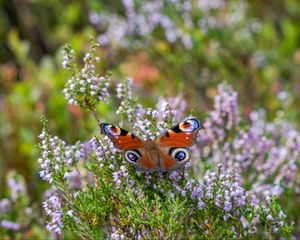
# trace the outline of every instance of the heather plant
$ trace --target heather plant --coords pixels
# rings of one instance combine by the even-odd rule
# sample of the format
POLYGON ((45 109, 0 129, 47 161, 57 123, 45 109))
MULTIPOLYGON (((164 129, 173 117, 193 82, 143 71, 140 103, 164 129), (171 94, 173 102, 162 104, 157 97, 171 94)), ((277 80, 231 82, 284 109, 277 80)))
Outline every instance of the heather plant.
POLYGON ((240 108, 265 107, 267 119, 273 118, 277 109, 285 109, 286 117, 298 123, 299 87, 299 31, 298 22, 299 2, 295 0, 276 3, 276 10, 261 2, 241 0, 225 1, 152 1, 146 4, 140 4, 136 1, 111 1, 104 4, 100 1, 73 1, 71 5, 66 1, 59 1, 52 4, 39 0, 31 2, 23 2, 22 7, 29 14, 22 14, 21 7, 13 2, 3 2, 0 9, 0 17, 3 24, 1 35, 0 69, 1 101, 0 129, 1 141, 0 181, 2 182, 7 169, 16 167, 23 172, 25 176, 33 185, 35 161, 38 154, 34 146, 39 129, 39 119, 41 114, 47 115, 55 124, 51 127, 59 136, 72 142, 76 139, 86 138, 93 130, 93 119, 86 112, 80 111, 78 107, 68 106, 61 95, 56 94, 61 88, 66 78, 65 73, 59 66, 59 48, 63 42, 70 41, 79 54, 86 47, 85 36, 92 32, 99 34, 97 39, 102 45, 99 53, 101 60, 98 64, 104 72, 106 68, 114 70, 114 77, 131 76, 141 92, 140 100, 152 106, 155 102, 148 102, 160 95, 176 96, 183 93, 190 106, 196 109, 209 109, 217 84, 226 79, 239 92, 240 108), (80 127, 82 131, 71 131, 80 127), (19 25, 14 20, 16 14, 19 25), (162 92, 167 87, 167 93, 162 92), (149 98, 149 93, 155 97, 149 98))
POLYGON ((299 226, 298 213, 299 209, 300 179, 299 175, 300 143, 300 134, 295 125, 288 121, 282 111, 278 112, 276 118, 272 121, 268 121, 265 110, 261 109, 255 111, 249 112, 246 120, 243 120, 238 108, 237 98, 237 94, 230 85, 226 84, 218 86, 218 93, 215 97, 214 108, 203 122, 204 127, 203 135, 199 137, 198 147, 194 148, 194 156, 198 156, 194 160, 193 168, 196 175, 201 175, 201 169, 198 168, 206 163, 211 164, 221 164, 224 168, 229 170, 233 168, 241 174, 241 184, 248 190, 261 197, 273 195, 278 196, 282 203, 287 203, 287 209, 296 221, 296 226, 299 226))
POLYGON ((43 229, 39 229, 41 225, 45 224, 45 219, 38 210, 37 204, 32 202, 28 194, 23 176, 19 174, 14 170, 8 172, 6 176, 7 188, 6 192, 0 200, 0 235, 2 239, 17 239, 40 238, 45 237, 48 235, 46 231, 43 231, 43 229))
MULTIPOLYGON (((269 116, 275 116, 277 109, 288 109, 296 107, 292 114, 298 116, 297 107, 299 103, 298 93, 299 87, 297 80, 299 76, 299 57, 298 45, 299 39, 299 28, 289 18, 293 12, 299 11, 299 6, 291 2, 277 5, 278 10, 281 14, 273 12, 275 18, 265 13, 271 8, 260 9, 264 4, 241 0, 226 1, 222 0, 193 0, 183 1, 175 0, 171 1, 157 0, 141 4, 137 1, 131 0, 123 0, 117 8, 113 5, 92 4, 89 13, 90 23, 94 26, 98 33, 97 41, 103 46, 110 49, 107 55, 109 59, 113 58, 121 63, 119 69, 124 75, 129 74, 134 77, 135 82, 150 87, 155 83, 151 90, 161 95, 160 89, 167 87, 176 93, 180 93, 183 85, 191 87, 187 90, 187 95, 197 96, 203 102, 201 106, 207 106, 213 89, 225 79, 235 86, 235 90, 241 93, 241 103, 249 108, 256 106, 267 108, 269 116), (172 78, 172 82, 165 81, 172 78), (247 91, 250 87, 254 91, 247 91)), ((188 103, 194 107, 198 107, 199 102, 191 99, 188 103)))
MULTIPOLYGON (((84 138, 93 131, 91 121, 86 120, 87 114, 83 114, 75 107, 67 106, 61 95, 55 94, 62 86, 65 73, 59 67, 57 54, 62 43, 68 41, 72 42, 74 48, 79 52, 85 47, 85 36, 92 32, 98 32, 98 40, 102 45, 100 53, 102 61, 98 63, 103 69, 109 68, 114 70, 114 77, 132 76, 135 83, 142 85, 140 90, 153 95, 161 95, 160 90, 168 88, 168 94, 173 96, 184 91, 190 106, 202 110, 209 109, 216 85, 225 79, 240 93, 240 107, 252 108, 255 106, 267 108, 267 118, 273 117, 277 109, 286 109, 286 116, 298 123, 299 87, 299 30, 298 23, 299 1, 295 0, 277 2, 275 9, 262 2, 241 0, 194 1, 151 1, 146 4, 140 4, 136 1, 111 1, 104 4, 100 1, 73 1, 71 5, 66 1, 58 1, 52 4, 39 0, 31 2, 23 2, 22 7, 29 14, 23 14, 18 5, 11 1, 1 3, 0 16, 3 25, 0 44, 1 48, 0 56, 1 114, 1 156, 0 181, 3 181, 6 169, 17 166, 31 180, 37 152, 34 146, 40 115, 45 114, 57 123, 52 128, 58 134, 69 141, 80 138, 84 138), (83 128, 79 133, 70 129, 83 128), (14 20, 16 14, 19 25, 14 20), (49 11, 51 16, 45 17, 49 11), (65 12, 59 12, 63 7, 65 12)), ((151 101, 149 97, 140 101, 151 101)))
POLYGON ((243 40, 251 38, 253 33, 260 31, 261 25, 257 19, 249 17, 248 22, 244 22, 247 12, 248 3, 244 1, 237 1, 227 2, 223 0, 201 1, 181 1, 175 0, 170 2, 162 0, 151 1, 144 4, 131 0, 125 0, 120 3, 125 12, 121 14, 112 10, 99 12, 91 10, 89 14, 89 21, 101 32, 96 39, 103 45, 112 45, 117 48, 124 47, 130 47, 131 41, 135 41, 138 46, 149 45, 153 44, 152 35, 171 44, 180 43, 188 51, 198 47, 202 37, 213 33, 214 31, 222 33, 225 28, 228 31, 236 30, 236 38, 239 34, 243 40))
MULTIPOLYGON (((299 18, 300 2, 296 0, 278 1, 271 5, 264 1, 234 0, 192 0, 178 1, 152 0, 142 4, 137 1, 126 0, 122 1, 51 1, 36 0, 32 1, 3 1, 0 5, 0 18, 1 24, 0 39, 0 197, 5 207, 9 199, 9 210, 1 216, 0 238, 49 238, 40 209, 43 198, 49 199, 55 190, 53 179, 49 191, 43 196, 48 183, 38 178, 37 169, 38 149, 36 145, 36 137, 40 131, 39 117, 44 114, 50 119, 48 128, 63 140, 61 145, 77 156, 78 161, 66 173, 65 179, 80 179, 80 184, 85 192, 86 181, 91 181, 91 173, 86 174, 86 162, 91 161, 83 153, 91 147, 87 140, 94 135, 98 136, 92 141, 101 144, 103 140, 95 123, 103 121, 124 127, 144 139, 157 137, 174 123, 178 123, 190 115, 200 119, 205 128, 199 132, 197 145, 192 147, 191 167, 186 170, 192 179, 203 179, 207 171, 216 172, 220 163, 225 173, 237 172, 240 176, 238 185, 248 192, 255 195, 260 203, 270 204, 267 195, 276 195, 287 216, 295 222, 294 237, 300 236, 299 158, 299 102, 300 81, 299 18), (15 174, 7 173, 14 168, 26 179, 25 193, 15 201, 11 200, 11 185, 6 184, 15 174), (60 94, 68 74, 60 65, 60 46, 66 41, 71 42, 75 52, 69 47, 64 50, 71 53, 64 60, 64 66, 69 68, 72 76, 64 94, 60 94), (73 55, 84 56, 88 34, 96 34, 101 47, 78 61, 73 55), (30 216, 24 211, 28 206, 33 210, 30 216), (121 83, 128 75, 132 78, 121 83), (78 82, 76 78, 80 78, 84 83, 78 82)), ((99 159, 122 157, 118 150, 112 155, 106 151, 105 145, 101 145, 96 153, 99 159)), ((62 229, 62 236, 52 231, 50 238, 69 237, 66 223, 62 229)), ((40 176, 50 180, 52 175, 45 166, 50 163, 46 160, 40 176)), ((272 230, 267 221, 257 227, 259 232, 272 230)), ((56 198, 52 198, 47 206, 55 205, 56 198)))
POLYGON ((218 93, 215 97, 214 108, 205 120, 203 124, 205 127, 203 135, 199 137, 200 146, 199 146, 201 162, 207 162, 215 164, 221 163, 225 168, 230 169, 235 168, 242 174, 245 184, 250 185, 256 193, 269 194, 279 196, 289 189, 293 190, 299 197, 300 191, 299 164, 300 154, 300 134, 296 127, 285 119, 283 112, 279 112, 276 118, 271 122, 267 122, 265 111, 262 109, 255 111, 249 112, 247 121, 242 121, 237 106, 237 93, 228 85, 218 85, 218 93))
MULTIPOLYGON (((239 165, 227 164, 225 155, 219 155, 224 161, 214 161, 208 157, 212 152, 208 143, 213 142, 224 141, 223 125, 227 129, 234 127, 240 130, 240 120, 237 116, 236 95, 230 87, 222 92, 225 85, 220 87, 214 110, 204 122, 205 130, 201 130, 198 137, 202 148, 198 146, 193 147, 194 160, 186 164, 184 169, 168 172, 150 172, 140 171, 125 162, 122 152, 116 148, 108 137, 100 134, 90 140, 78 142, 72 145, 51 134, 47 121, 43 118, 43 129, 39 137, 41 157, 38 161, 41 167, 40 176, 52 186, 43 205, 44 209, 49 218, 46 227, 49 231, 59 235, 66 229, 72 231, 82 238, 93 239, 103 238, 122 239, 201 238, 205 239, 234 238, 269 238, 276 237, 291 238, 293 226, 272 193, 265 197, 257 196, 251 183, 246 190, 243 186, 244 181, 242 169, 239 165), (203 162, 196 161, 197 150, 203 162), (208 155, 203 155, 202 151, 206 151, 208 155), (207 124, 211 118, 211 125, 207 124), (226 123, 222 122, 225 117, 226 123), (212 126, 215 122, 217 127, 212 126)), ((110 76, 100 77, 95 70, 96 55, 95 54, 96 44, 92 43, 91 51, 85 55, 83 69, 79 68, 73 51, 70 46, 65 46, 63 66, 71 70, 71 78, 67 81, 64 93, 68 102, 89 110, 96 119, 98 124, 104 120, 109 121, 113 117, 98 115, 98 107, 109 101, 120 102, 116 112, 120 120, 118 125, 125 126, 131 131, 144 139, 154 139, 185 115, 186 103, 178 98, 166 99, 160 98, 156 108, 145 108, 132 93, 134 87, 131 78, 117 85, 116 94, 108 94, 110 76)), ((234 132, 232 138, 240 136, 234 132)))

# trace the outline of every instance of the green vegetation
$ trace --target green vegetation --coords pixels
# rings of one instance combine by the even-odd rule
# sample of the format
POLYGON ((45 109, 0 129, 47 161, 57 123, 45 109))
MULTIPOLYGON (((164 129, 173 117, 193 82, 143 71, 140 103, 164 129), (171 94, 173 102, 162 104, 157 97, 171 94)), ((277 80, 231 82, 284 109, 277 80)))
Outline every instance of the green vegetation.
POLYGON ((300 188, 300 110, 300 38, 299 17, 300 5, 297 0, 267 2, 239 0, 187 1, 110 1, 77 1, 36 0, 32 1, 0 1, 0 171, 0 235, 8 238, 44 238, 54 236, 45 229, 50 226, 45 209, 62 209, 61 226, 54 235, 62 231, 61 237, 70 238, 76 236, 91 238, 107 237, 116 238, 148 237, 183 238, 212 238, 260 238, 300 236, 299 200, 300 188), (138 135, 153 136, 191 114, 201 119, 206 129, 198 135, 198 143, 192 150, 191 168, 183 173, 152 174, 141 173, 124 161, 122 154, 118 151, 102 157, 96 150, 108 143, 99 132, 98 123, 103 121, 122 126, 138 135), (56 155, 51 157, 49 173, 53 172, 53 179, 50 184, 41 181, 52 179, 41 175, 46 159, 39 150, 43 140, 38 138, 43 128, 46 135, 61 147, 61 154, 69 150, 73 154, 55 171, 56 155), (225 208, 226 193, 221 191, 221 182, 227 180, 239 188, 247 199, 239 211, 225 208), (203 209, 198 197, 191 198, 193 189, 185 189, 188 182, 207 181, 214 181, 212 198, 203 197, 203 209), (85 151, 91 138, 95 148, 87 154, 76 155, 76 151, 85 151), (81 172, 80 187, 72 186, 69 179, 78 180, 77 171, 81 172), (225 177, 236 172, 240 180, 225 177), (43 126, 40 116, 45 116, 49 123, 43 126), (254 205, 249 196, 256 195, 257 201, 254 205), (90 43, 90 36, 94 36, 97 43, 90 43), (219 180, 218 171, 225 172, 219 180), (99 159, 103 160, 103 169, 99 164, 99 159), (80 80, 84 80, 84 86, 80 86, 80 80), (118 188, 118 177, 122 182, 118 188))

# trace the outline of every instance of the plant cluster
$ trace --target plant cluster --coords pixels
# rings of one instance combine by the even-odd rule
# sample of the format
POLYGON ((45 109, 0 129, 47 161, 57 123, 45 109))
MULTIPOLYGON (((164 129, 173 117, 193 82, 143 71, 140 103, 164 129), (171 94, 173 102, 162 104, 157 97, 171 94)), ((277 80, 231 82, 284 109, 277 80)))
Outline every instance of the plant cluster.
POLYGON ((213 111, 210 112, 203 124, 205 128, 203 133, 199 135, 199 147, 195 149, 200 157, 200 162, 206 162, 214 164, 222 164, 226 169, 230 169, 234 168, 243 175, 243 180, 245 185, 253 189, 252 191, 266 195, 274 195, 278 196, 292 190, 298 197, 300 193, 299 158, 300 160, 300 134, 296 127, 285 119, 283 112, 278 112, 277 116, 273 122, 268 122, 263 109, 256 111, 249 112, 247 121, 242 121, 237 106, 237 94, 229 85, 219 85, 218 90, 218 94, 215 98, 213 111))
MULTIPOLYGON (((63 229, 68 229, 82 237, 92 239, 106 236, 114 239, 141 238, 221 238, 244 238, 259 237, 270 238, 274 236, 279 236, 289 239, 293 229, 282 209, 271 193, 266 197, 258 196, 250 180, 249 191, 243 187, 243 168, 236 164, 226 164, 227 156, 219 153, 219 158, 225 161, 217 163, 209 158, 211 152, 209 146, 217 144, 213 142, 224 141, 226 135, 224 131, 228 130, 234 127, 241 131, 243 127, 237 113, 236 99, 238 95, 227 85, 219 85, 219 93, 216 97, 215 108, 204 122, 206 129, 199 132, 200 143, 205 145, 200 151, 206 151, 207 155, 199 154, 207 159, 201 163, 203 171, 196 171, 193 167, 195 162, 187 164, 183 170, 168 172, 142 172, 124 162, 124 158, 122 154, 107 137, 100 135, 86 142, 78 142, 74 145, 70 145, 56 136, 52 136, 47 126, 47 120, 43 119, 44 127, 40 136, 41 157, 39 161, 41 168, 40 176, 52 185, 52 193, 43 204, 46 213, 49 217, 46 229, 60 235, 63 229)), ((121 125, 127 123, 131 131, 144 138, 155 138, 177 121, 177 112, 173 105, 179 105, 181 101, 168 101, 160 99, 157 109, 145 108, 133 97, 131 81, 127 80, 117 86, 116 97, 121 100, 117 112, 121 117, 121 125)), ((104 117, 98 117, 95 108, 101 99, 95 100, 93 108, 85 104, 87 99, 92 98, 89 92, 74 88, 68 82, 64 91, 70 93, 76 101, 71 103, 86 107, 96 116, 98 121, 104 117)), ((76 78, 74 84, 79 84, 82 79, 76 78)), ((65 50, 65 59, 69 59, 69 53, 65 50)), ((96 74, 88 72, 93 68, 88 68, 86 74, 96 74)), ((183 117, 179 110, 178 116, 183 117)), ((233 162, 240 163, 233 158, 233 162)), ((213 150, 220 152, 217 148, 213 150)))
MULTIPOLYGON (((172 1, 157 0, 148 2, 144 4, 131 0, 125 0, 117 7, 109 6, 104 10, 101 4, 91 8, 89 12, 89 21, 96 29, 98 33, 97 41, 106 48, 110 48, 112 53, 106 55, 110 57, 117 56, 122 62, 120 69, 123 75, 130 74, 134 79, 136 83, 150 85, 154 81, 160 86, 171 88, 173 92, 177 93, 181 91, 181 82, 191 87, 188 91, 194 96, 201 94, 198 98, 206 104, 211 96, 209 89, 214 88, 225 79, 235 86, 235 90, 239 92, 243 104, 250 108, 256 105, 259 98, 259 107, 269 108, 269 115, 274 116, 278 109, 285 109, 296 106, 299 101, 297 90, 299 86, 296 82, 299 77, 299 71, 295 71, 299 64, 299 55, 297 47, 299 32, 297 27, 289 17, 292 13, 287 16, 283 14, 278 14, 276 19, 269 19, 264 13, 262 17, 259 11, 262 6, 248 1, 232 1, 216 0, 210 1, 200 0, 180 1, 176 0, 172 1), (172 79, 175 86, 167 83, 164 79, 172 79), (124 50, 129 56, 123 59, 124 50), (250 87, 254 91, 247 91, 250 87), (278 23, 277 28, 273 26, 278 23)), ((285 12, 289 12, 296 4, 290 3, 278 8, 287 8, 285 12)), ((196 102, 190 101, 193 107, 198 107, 196 102)), ((161 93, 157 88, 152 91, 161 93)))
MULTIPOLYGON (((201 180, 209 173, 218 173, 220 164, 222 173, 240 176, 234 180, 249 195, 256 196, 258 205, 272 206, 266 211, 259 211, 263 216, 259 222, 253 221, 245 214, 240 218, 243 224, 256 227, 255 237, 283 235, 280 220, 283 216, 268 196, 276 195, 276 201, 282 206, 287 217, 283 222, 294 222, 293 237, 300 237, 299 134, 300 73, 299 22, 300 1, 296 0, 278 1, 271 5, 263 1, 235 0, 194 0, 178 1, 153 0, 141 4, 136 0, 113 1, 52 1, 37 0, 33 1, 1 1, 0 6, 0 116, 0 199, 1 203, 0 234, 2 238, 74 238, 64 211, 60 213, 60 207, 69 211, 58 188, 88 192, 87 186, 96 183, 98 178, 94 170, 86 170, 92 156, 99 160, 99 168, 110 167, 112 176, 113 187, 122 186, 122 173, 118 172, 123 164, 131 174, 131 167, 125 163, 119 150, 114 148, 110 141, 101 135, 94 123, 107 122, 126 128, 144 139, 155 139, 173 124, 181 121, 189 115, 199 118, 206 129, 199 132, 197 145, 191 148, 192 158, 185 171, 184 181, 201 180), (57 149, 55 153, 41 154, 36 146, 41 129, 40 120, 42 114, 51 120, 39 144, 44 147, 48 132, 52 145, 57 149), (95 35, 98 43, 93 42, 90 52, 86 54, 89 34, 95 35), (64 56, 61 61, 61 46, 66 42, 72 43, 64 49, 64 56), (45 224, 45 214, 49 214, 49 223, 45 224), (67 186, 53 187, 65 181, 67 186), (51 136, 49 128, 57 137, 51 136), (41 210, 43 200, 45 211, 41 210)), ((228 200, 228 192, 221 192, 222 198, 213 199, 220 208, 231 209, 233 202, 228 200)), ((116 236, 125 237, 128 225, 119 223, 120 229, 115 228, 116 236)), ((171 181, 166 173, 161 179, 151 175, 145 179, 152 186, 156 180, 171 181)), ((109 226, 90 222, 88 227, 109 226)), ((104 227, 103 232, 108 238, 112 232, 104 227)), ((209 223, 207 229, 211 228, 215 234, 217 229, 209 223)), ((134 172, 129 176, 135 181, 136 170, 132 168, 134 172)), ((185 189, 181 179, 177 185, 185 189)), ((114 216, 108 209, 105 216, 114 216)), ((186 190, 188 200, 190 192, 186 190)), ((181 229, 178 236, 183 236, 181 229)))
POLYGON ((38 209, 37 204, 32 202, 28 193, 23 176, 19 174, 14 170, 7 172, 7 190, 3 197, 0 200, 0 234, 1 238, 6 239, 19 239, 38 238, 49 235, 48 233, 39 227, 45 224, 46 218, 42 216, 38 209))

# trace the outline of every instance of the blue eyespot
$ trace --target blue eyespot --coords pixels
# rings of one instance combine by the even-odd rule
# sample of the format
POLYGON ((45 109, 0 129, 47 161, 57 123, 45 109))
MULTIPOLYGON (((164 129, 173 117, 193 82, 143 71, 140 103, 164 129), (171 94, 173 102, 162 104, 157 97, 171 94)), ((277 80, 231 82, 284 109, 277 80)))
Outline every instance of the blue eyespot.
POLYGON ((186 157, 186 153, 181 151, 179 152, 175 155, 175 159, 179 161, 181 161, 185 159, 186 157))
POLYGON ((179 162, 184 162, 188 160, 190 156, 189 151, 185 148, 176 148, 171 151, 171 156, 176 160, 179 162))
POLYGON ((200 125, 199 121, 193 118, 189 118, 191 119, 187 119, 179 124, 179 128, 184 132, 192 132, 199 128, 200 126, 200 125))
POLYGON ((141 157, 138 151, 130 150, 128 151, 126 151, 125 154, 125 158, 128 162, 136 164, 140 158, 141 157))
POLYGON ((191 125, 194 130, 199 128, 200 126, 199 121, 194 119, 191 119, 187 120, 191 125))
POLYGON ((138 156, 136 154, 132 153, 128 153, 127 156, 130 161, 137 162, 138 158, 138 156))

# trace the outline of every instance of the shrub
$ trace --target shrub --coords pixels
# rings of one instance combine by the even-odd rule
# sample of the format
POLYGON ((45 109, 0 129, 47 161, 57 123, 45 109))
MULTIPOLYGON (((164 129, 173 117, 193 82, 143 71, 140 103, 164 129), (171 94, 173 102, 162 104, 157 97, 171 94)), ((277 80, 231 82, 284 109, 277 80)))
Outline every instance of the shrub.
MULTIPOLYGON (((201 147, 193 147, 193 153, 200 152, 201 164, 196 159, 187 164, 184 169, 170 172, 143 172, 126 163, 121 151, 116 148, 108 137, 102 135, 96 136, 91 140, 70 145, 56 136, 52 136, 47 125, 47 120, 43 118, 44 127, 40 136, 41 157, 39 161, 41 167, 40 176, 52 185, 52 193, 43 204, 46 213, 49 217, 46 229, 60 235, 63 229, 67 229, 84 238, 92 239, 102 237, 108 237, 114 239, 137 238, 155 238, 248 238, 259 237, 268 238, 279 236, 290 239, 293 228, 274 196, 260 197, 255 188, 256 181, 242 171, 251 165, 235 151, 228 153, 232 142, 236 150, 247 150, 246 146, 239 142, 244 129, 248 129, 237 114, 236 95, 230 86, 219 85, 219 94, 215 99, 215 108, 204 121, 205 131, 200 131, 198 136, 201 147), (224 142, 223 150, 219 149, 224 142), (247 186, 247 191, 243 186, 247 186)), ((132 82, 127 80, 117 86, 117 98, 120 105, 116 112, 121 117, 120 125, 127 125, 132 132, 143 138, 155 138, 175 123, 184 113, 184 103, 175 98, 168 101, 160 98, 157 109, 144 108, 132 94, 132 82)), ((95 74, 96 44, 92 43, 91 51, 85 55, 83 68, 79 70, 72 49, 68 45, 64 51, 64 66, 71 70, 72 76, 67 82, 64 93, 69 103, 79 105, 93 114, 99 124, 103 118, 110 120, 111 116, 98 116, 97 107, 109 100, 108 88, 109 84, 109 75, 102 77, 95 74)), ((255 155, 248 155, 250 164, 258 160, 255 155)))

